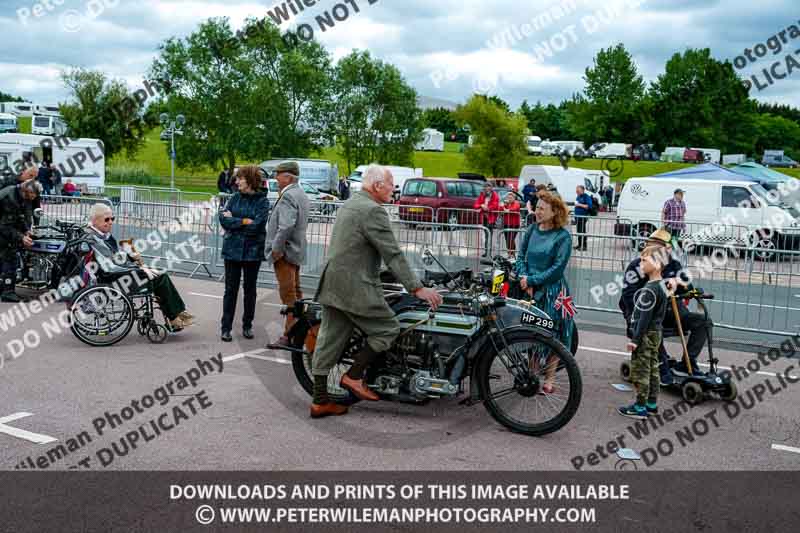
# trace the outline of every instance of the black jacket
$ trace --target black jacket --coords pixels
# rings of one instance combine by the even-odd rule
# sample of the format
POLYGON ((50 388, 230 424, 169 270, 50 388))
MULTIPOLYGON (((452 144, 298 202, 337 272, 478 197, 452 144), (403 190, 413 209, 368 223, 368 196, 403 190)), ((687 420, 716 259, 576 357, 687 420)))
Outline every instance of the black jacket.
POLYGON ((270 206, 266 192, 259 191, 253 194, 247 194, 235 193, 219 211, 219 221, 225 231, 222 250, 222 257, 227 260, 240 261, 264 261, 267 219, 269 218, 270 206), (252 220, 252 224, 246 225, 241 224, 244 217, 252 220), (224 217, 222 212, 231 211, 233 217, 224 217))
POLYGON ((0 189, 0 249, 19 249, 22 245, 22 240, 26 232, 30 231, 33 220, 33 204, 23 199, 19 186, 11 186, 0 189))
POLYGON ((635 304, 632 314, 629 336, 632 342, 639 345, 647 332, 654 331, 661 331, 667 307, 667 295, 664 280, 646 282, 644 287, 637 291, 635 298, 635 304))
MULTIPOLYGON (((634 309, 634 299, 637 291, 643 288, 648 282, 647 278, 640 269, 641 258, 635 258, 628 266, 625 271, 623 278, 623 288, 619 303, 619 307, 627 321, 630 318, 634 309)), ((671 257, 670 261, 662 271, 662 279, 668 279, 680 276, 684 281, 688 281, 687 276, 682 272, 683 268, 680 262, 671 257)))

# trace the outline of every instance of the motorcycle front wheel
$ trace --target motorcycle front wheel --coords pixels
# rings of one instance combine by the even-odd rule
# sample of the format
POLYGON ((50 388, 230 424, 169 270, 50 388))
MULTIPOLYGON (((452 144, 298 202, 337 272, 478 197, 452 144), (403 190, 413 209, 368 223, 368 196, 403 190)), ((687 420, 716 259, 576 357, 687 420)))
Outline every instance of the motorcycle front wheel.
POLYGON ((506 344, 498 340, 496 349, 484 354, 478 363, 477 377, 484 406, 493 418, 513 431, 533 436, 542 436, 556 431, 566 425, 577 412, 582 397, 582 382, 579 369, 573 357, 562 343, 554 339, 526 329, 505 333, 506 344))

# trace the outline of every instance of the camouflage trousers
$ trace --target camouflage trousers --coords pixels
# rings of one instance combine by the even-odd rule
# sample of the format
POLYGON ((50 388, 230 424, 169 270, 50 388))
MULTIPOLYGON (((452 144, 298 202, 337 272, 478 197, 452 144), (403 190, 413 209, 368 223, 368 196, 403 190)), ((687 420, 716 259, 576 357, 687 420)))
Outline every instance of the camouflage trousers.
POLYGON ((637 395, 636 400, 637 404, 644 406, 647 402, 656 403, 660 385, 659 362, 659 347, 662 337, 662 331, 648 331, 632 355, 631 366, 631 381, 635 387, 637 395))

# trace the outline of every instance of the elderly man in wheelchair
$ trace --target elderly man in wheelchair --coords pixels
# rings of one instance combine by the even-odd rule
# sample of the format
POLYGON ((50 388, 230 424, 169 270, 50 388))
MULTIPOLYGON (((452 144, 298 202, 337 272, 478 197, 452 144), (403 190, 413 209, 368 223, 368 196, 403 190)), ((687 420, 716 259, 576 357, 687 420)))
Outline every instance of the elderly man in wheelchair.
POLYGON ((95 268, 86 269, 91 280, 88 287, 76 295, 72 304, 81 320, 73 320, 73 332, 83 341, 95 346, 109 346, 125 337, 135 321, 140 335, 146 335, 152 342, 163 342, 168 332, 176 332, 192 324, 193 316, 187 312, 182 298, 166 273, 156 271, 145 266, 140 255, 126 243, 122 248, 112 234, 113 225, 115 218, 110 207, 103 204, 97 204, 92 207, 89 224, 85 230, 91 245, 95 268), (157 324, 154 319, 153 295, 167 321, 165 326, 157 324))

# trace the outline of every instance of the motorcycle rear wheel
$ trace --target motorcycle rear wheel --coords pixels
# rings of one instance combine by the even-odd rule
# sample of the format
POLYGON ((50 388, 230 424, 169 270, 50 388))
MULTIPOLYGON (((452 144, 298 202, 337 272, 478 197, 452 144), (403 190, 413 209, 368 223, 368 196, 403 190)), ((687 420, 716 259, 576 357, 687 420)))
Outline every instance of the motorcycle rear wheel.
MULTIPOLYGON (((339 386, 339 382, 344 374, 347 372, 352 364, 352 360, 348 358, 343 354, 338 363, 330 372, 328 378, 328 396, 332 402, 344 405, 352 405, 360 400, 353 395, 347 390, 339 386)), ((292 366, 297 379, 303 389, 311 396, 313 396, 313 376, 311 370, 311 364, 313 353, 309 353, 305 351, 302 353, 292 352, 292 366)), ((304 346, 295 346, 299 348, 304 346)))
POLYGON ((562 343, 555 339, 530 331, 523 330, 506 333, 507 348, 498 341, 499 350, 484 354, 478 363, 477 378, 485 408, 496 421, 516 432, 533 436, 542 436, 556 431, 566 425, 575 415, 580 404, 582 393, 582 382, 580 372, 573 357, 562 343), (533 376, 530 382, 520 383, 508 368, 514 360, 533 376), (554 390, 546 394, 542 389, 548 369, 559 368, 554 372, 553 381, 554 390), (541 413, 541 417, 536 417, 537 413, 541 413))

